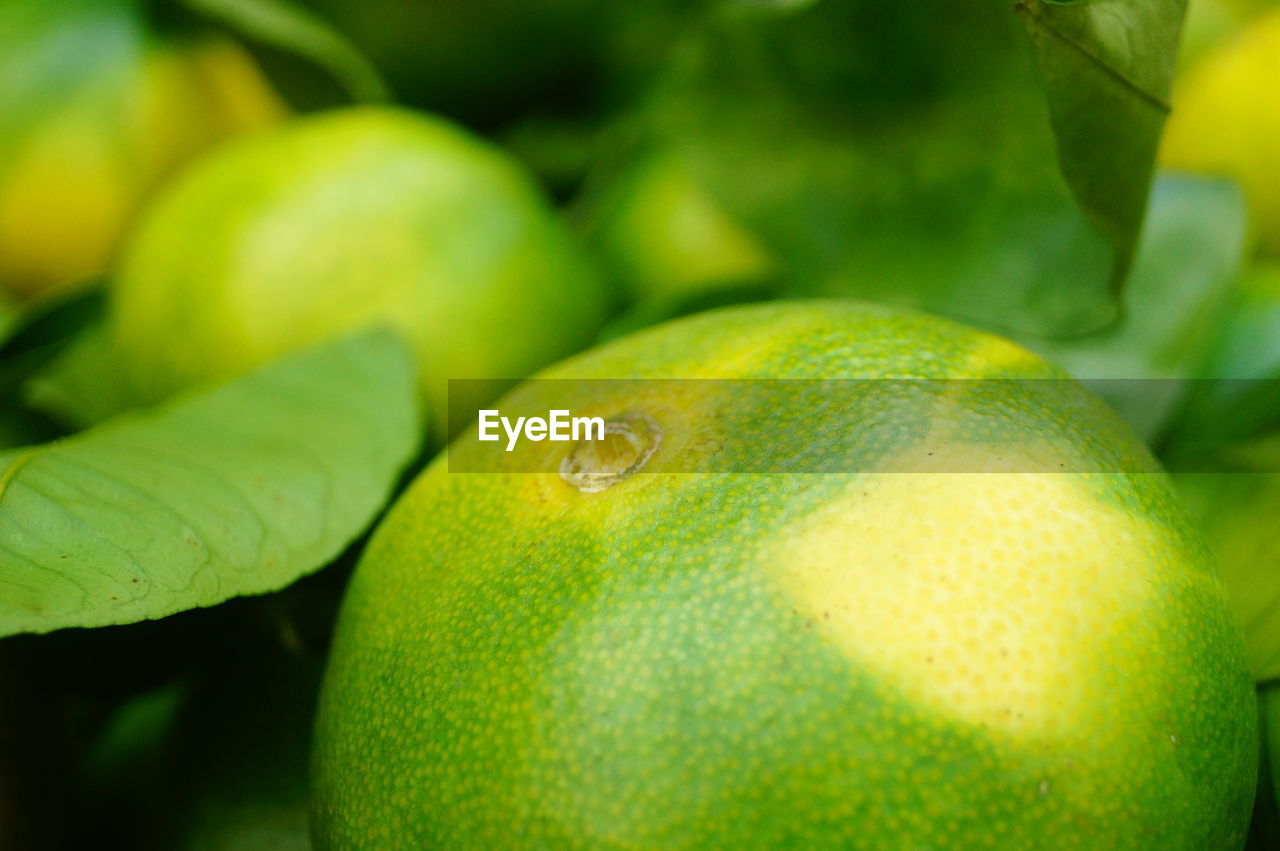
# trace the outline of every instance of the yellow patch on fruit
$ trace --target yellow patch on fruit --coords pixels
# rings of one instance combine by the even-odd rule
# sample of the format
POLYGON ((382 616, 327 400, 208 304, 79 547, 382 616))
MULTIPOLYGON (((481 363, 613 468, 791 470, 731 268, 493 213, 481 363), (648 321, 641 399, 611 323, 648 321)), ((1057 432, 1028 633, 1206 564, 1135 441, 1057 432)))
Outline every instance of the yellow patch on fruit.
POLYGON ((1161 558, 1159 535, 1129 514, 1110 508, 1085 492, 1076 474, 1034 472, 1030 462, 1013 462, 1005 451, 999 464, 1017 472, 973 472, 992 449, 962 448, 932 469, 919 458, 909 472, 876 472, 857 479, 846 494, 811 517, 799 533, 769 544, 780 585, 802 611, 836 646, 917 703, 952 719, 1019 738, 1061 738, 1076 732, 1098 699, 1089 669, 1116 627, 1147 610, 1161 558))
POLYGON ((1023 347, 1004 338, 993 335, 983 335, 968 356, 964 374, 979 375, 994 373, 1015 372, 1021 370, 1034 369, 1040 361, 1038 357, 1023 347))

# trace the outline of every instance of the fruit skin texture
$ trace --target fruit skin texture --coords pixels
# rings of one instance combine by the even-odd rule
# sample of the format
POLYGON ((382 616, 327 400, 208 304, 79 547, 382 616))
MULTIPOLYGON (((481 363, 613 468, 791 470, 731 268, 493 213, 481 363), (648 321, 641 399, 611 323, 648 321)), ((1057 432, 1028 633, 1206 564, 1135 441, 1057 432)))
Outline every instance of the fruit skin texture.
POLYGON ((24 299, 77 286, 107 272, 126 229, 143 200, 177 168, 219 141, 266 126, 285 116, 286 108, 249 55, 235 43, 220 37, 165 39, 146 32, 133 5, 118 0, 37 4, 22 0, 0 0, 0 133, 0 287, 24 299))
POLYGON ((1174 91, 1174 105, 1163 139, 1160 160, 1163 167, 1235 178, 1243 187, 1255 224, 1259 250, 1280 257, 1280 159, 1275 152, 1280 149, 1280 102, 1275 93, 1280 90, 1280 9, 1259 16, 1239 36, 1216 49, 1195 64, 1174 91))
POLYGON ((1219 569, 1231 597, 1238 621, 1243 624, 1251 670, 1259 683, 1280 678, 1280 562, 1280 532, 1274 520, 1280 512, 1280 475, 1231 468, 1226 464, 1221 472, 1196 472, 1179 474, 1175 481, 1218 559, 1219 569))
POLYGON ((151 401, 198 382, 232 377, 281 354, 381 320, 402 330, 420 358, 424 391, 432 414, 443 421, 449 378, 516 379, 587 344, 605 315, 606 292, 531 179, 505 154, 445 121, 390 108, 364 107, 311 117, 223 148, 174 182, 149 210, 127 252, 113 290, 113 334, 131 392, 139 401, 151 401))
MULTIPOLYGON (((1073 381, 1026 382, 1027 403, 1002 384, 955 382, 932 404, 901 394, 901 381, 869 394, 854 415, 753 407, 750 391, 682 398, 689 382, 668 382, 638 395, 633 385, 583 384, 578 399, 558 382, 523 384, 496 406, 506 414, 556 403, 582 415, 645 411, 667 435, 645 470, 596 493, 580 492, 554 473, 450 474, 476 443, 468 432, 418 479, 375 534, 348 591, 322 693, 313 756, 313 829, 320 848, 1062 848, 1227 849, 1242 845, 1257 772, 1257 708, 1238 627, 1229 616, 1225 593, 1159 468, 1108 409, 1073 381), (689 474, 700 456, 767 462, 803 449, 856 462, 862 474, 689 474), (1059 462, 1076 469, 1149 471, 1057 473, 1059 462)), ((1007 341, 924 315, 857 304, 797 303, 721 310, 658 327, 566 361, 544 377, 1062 377, 1062 373, 1007 341)), ((506 458, 533 452, 552 462, 573 444, 524 443, 506 458)))

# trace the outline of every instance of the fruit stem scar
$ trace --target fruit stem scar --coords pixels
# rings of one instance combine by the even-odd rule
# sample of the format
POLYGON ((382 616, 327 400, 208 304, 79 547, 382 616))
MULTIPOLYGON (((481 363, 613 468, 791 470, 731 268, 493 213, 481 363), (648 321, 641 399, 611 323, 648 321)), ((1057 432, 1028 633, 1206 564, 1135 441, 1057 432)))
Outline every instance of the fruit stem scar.
POLYGON ((662 442, 662 431, 656 422, 643 413, 629 412, 605 421, 603 440, 582 440, 576 443, 568 455, 560 463, 559 474, 564 481, 584 494, 600 492, 630 477, 643 468, 662 442))

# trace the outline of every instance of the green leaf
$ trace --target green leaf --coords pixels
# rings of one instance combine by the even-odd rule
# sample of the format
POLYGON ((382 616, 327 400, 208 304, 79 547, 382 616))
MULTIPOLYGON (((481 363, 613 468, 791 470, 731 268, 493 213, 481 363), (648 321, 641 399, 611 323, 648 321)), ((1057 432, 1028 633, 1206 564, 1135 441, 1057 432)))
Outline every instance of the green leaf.
POLYGON ((69 295, 30 305, 12 318, 7 338, 0 342, 0 396, 11 395, 19 384, 57 358, 87 328, 98 322, 104 314, 105 300, 103 288, 94 286, 69 295))
POLYGON ((6 400, 1 400, 0 405, 0 451, 41 442, 57 436, 59 432, 52 428, 38 416, 6 400))
POLYGON ((0 343, 3 343, 7 338, 18 316, 18 308, 16 304, 12 302, 0 290, 0 343))
POLYGON ((1233 441, 1244 439, 1280 424, 1280 328, 1280 264, 1260 263, 1246 269, 1232 302, 1229 314, 1219 325, 1212 350, 1201 372, 1202 380, 1197 382, 1167 439, 1165 449, 1170 454, 1204 454, 1233 441))
POLYGON ((330 74, 356 102, 383 102, 391 99, 389 91, 377 70, 343 34, 310 11, 287 0, 183 0, 186 6, 198 14, 225 24, 252 40, 304 58, 330 74))
POLYGON ((160 799, 173 805, 164 812, 164 847, 182 851, 240 851, 244 849, 270 849, 304 851, 311 848, 308 833, 308 765, 316 699, 323 670, 323 658, 285 654, 274 648, 253 647, 257 652, 252 661, 230 660, 198 677, 174 724, 167 770, 155 779, 161 784, 169 780, 169 790, 160 792, 160 799))
POLYGON ((1033 43, 1046 94, 1062 172, 1082 210, 1116 249, 1115 281, 1118 286, 1124 278, 1137 241, 1171 91, 1186 0, 1097 0, 1067 4, 1025 0, 1017 5, 1033 43))
POLYGON ((1194 385, 1228 307, 1230 294, 1244 256, 1247 222, 1243 197, 1231 183, 1165 175, 1154 186, 1140 246, 1124 296, 1125 320, 1101 333, 1070 341, 1023 340, 1032 348, 1093 386, 1145 440, 1152 441, 1160 434, 1194 385))
POLYGON ((222 654, 202 659, 198 649, 186 659, 187 675, 180 681, 132 698, 114 711, 87 750, 82 786, 113 836, 126 835, 131 842, 121 847, 166 849, 170 851, 280 851, 309 849, 307 822, 307 771, 311 728, 324 661, 323 656, 290 651, 245 629, 242 622, 222 631, 222 654), (142 825, 131 824, 129 818, 144 801, 150 815, 142 825))
POLYGON ((125 68, 132 68, 143 37, 142 21, 137 0, 63 0, 59 2, 34 4, 20 0, 0 0, 0 18, 5 22, 0 31, 0 162, 7 164, 13 150, 28 138, 29 128, 45 114, 66 106, 75 89, 106 79, 114 79, 125 68))
POLYGON ((764 12, 772 14, 785 14, 797 12, 815 4, 820 0, 720 0, 721 4, 728 9, 739 9, 749 11, 764 12))
MULTIPOLYGON (((101 319, 104 303, 101 290, 94 288, 58 298, 27 305, 14 313, 9 324, 7 338, 0 332, 0 450, 37 443, 54 438, 65 432, 60 423, 54 423, 24 403, 23 396, 26 382, 61 359, 69 349, 75 348, 86 331, 101 319)), ((110 371, 104 363, 99 369, 110 371)))
POLYGON ((398 338, 386 331, 372 331, 286 359, 229 384, 141 413, 122 417, 61 442, 0 454, 0 635, 134 622, 282 587, 329 562, 363 531, 389 496, 421 433, 412 357, 398 338))
POLYGON ((23 388, 23 399, 26 404, 75 430, 91 427, 129 409, 133 403, 121 378, 106 321, 100 320, 87 327, 70 345, 27 381, 23 388))

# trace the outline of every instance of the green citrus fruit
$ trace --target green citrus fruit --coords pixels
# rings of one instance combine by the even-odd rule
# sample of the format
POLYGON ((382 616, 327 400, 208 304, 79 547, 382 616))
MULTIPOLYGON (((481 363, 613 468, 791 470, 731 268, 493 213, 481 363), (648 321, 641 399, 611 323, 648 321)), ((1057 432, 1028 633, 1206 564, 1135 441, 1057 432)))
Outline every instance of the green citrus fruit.
POLYGON ((380 319, 402 330, 421 358, 423 390, 438 420, 444 420, 448 378, 516 379, 587 344, 605 315, 607 293, 530 177, 506 155, 447 122, 405 111, 366 107, 313 116, 224 147, 175 180, 149 208, 125 252, 113 291, 112 331, 132 396, 147 402, 197 382, 233 376, 287 351, 380 319))
POLYGON ((1174 108, 1167 126, 1161 152, 1161 164, 1170 168, 1232 177, 1240 182, 1249 203, 1260 249, 1280 255, 1280 139, 1280 52, 1280 9, 1260 16, 1234 38, 1199 60, 1175 89, 1174 108))
POLYGON ((1194 518, 1198 521, 1214 554, 1239 622, 1243 625, 1250 665, 1257 682, 1280 679, 1280 528, 1274 520, 1280 513, 1280 447, 1280 433, 1256 440, 1239 443, 1221 452, 1211 463, 1198 463, 1195 471, 1176 474, 1174 481, 1194 518))
POLYGON ((1020 378, 1057 380, 936 382, 937 394, 915 392, 916 381, 859 382, 847 405, 789 406, 752 390, 770 382, 526 382, 496 406, 506 415, 558 407, 631 425, 626 444, 523 443, 504 455, 512 473, 465 474, 482 446, 469 430, 415 482, 374 536, 349 588, 320 702, 313 770, 314 828, 321 848, 1061 848, 1232 849, 1244 841, 1257 767, 1257 706, 1240 636, 1219 580, 1157 465, 1103 403, 1039 359, 1005 340, 920 314, 854 304, 791 303, 713 311, 625 338, 544 372, 545 378, 1020 378), (840 474, 748 472, 796 469, 797 459, 831 463, 840 474))
POLYGON ((722 208, 696 181, 691 172, 674 156, 658 156, 641 161, 595 205, 590 226, 597 249, 632 301, 686 299, 709 290, 761 281, 772 273, 774 263, 766 249, 722 208))
POLYGON ((214 143, 279 119, 286 109, 247 52, 225 38, 163 39, 146 31, 133 2, 30 3, 25 0, 0 1, 0 287, 25 298, 71 286, 107 272, 122 235, 142 200, 172 171, 214 143))

